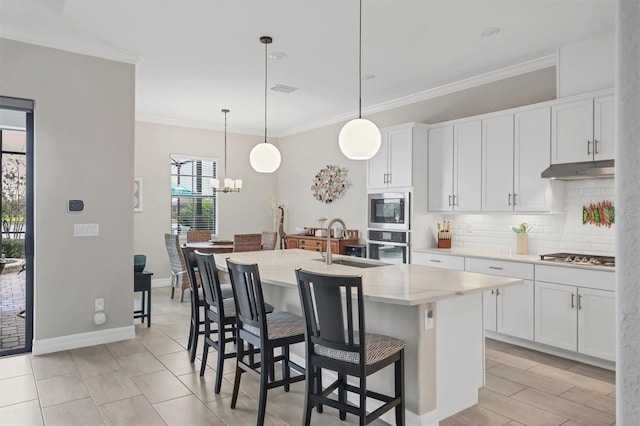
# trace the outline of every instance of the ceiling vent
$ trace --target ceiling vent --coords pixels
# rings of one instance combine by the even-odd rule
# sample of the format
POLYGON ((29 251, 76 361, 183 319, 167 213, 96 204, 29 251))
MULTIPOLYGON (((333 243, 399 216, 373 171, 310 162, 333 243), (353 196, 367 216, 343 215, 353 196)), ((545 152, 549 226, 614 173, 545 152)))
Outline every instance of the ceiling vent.
POLYGON ((271 88, 271 90, 282 93, 289 94, 300 89, 297 88, 285 85, 277 84, 275 86, 271 88))

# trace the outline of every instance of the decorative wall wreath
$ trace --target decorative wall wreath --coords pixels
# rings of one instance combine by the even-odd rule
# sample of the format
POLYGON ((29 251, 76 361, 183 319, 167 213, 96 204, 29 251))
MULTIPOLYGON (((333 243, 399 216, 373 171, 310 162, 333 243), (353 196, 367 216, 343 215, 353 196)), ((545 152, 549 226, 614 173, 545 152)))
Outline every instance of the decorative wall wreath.
POLYGON ((341 167, 329 164, 315 175, 311 189, 313 195, 316 200, 326 203, 330 203, 344 194, 347 188, 351 183, 347 178, 348 169, 345 167, 341 167))

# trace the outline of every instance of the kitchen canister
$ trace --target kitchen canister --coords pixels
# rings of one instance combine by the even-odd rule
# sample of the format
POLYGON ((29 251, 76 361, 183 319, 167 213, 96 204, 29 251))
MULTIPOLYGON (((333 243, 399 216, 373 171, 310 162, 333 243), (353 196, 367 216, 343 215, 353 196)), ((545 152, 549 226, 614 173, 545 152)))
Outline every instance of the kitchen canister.
POLYGON ((522 232, 517 234, 516 233, 517 242, 516 246, 516 250, 517 254, 528 254, 528 233, 522 232))

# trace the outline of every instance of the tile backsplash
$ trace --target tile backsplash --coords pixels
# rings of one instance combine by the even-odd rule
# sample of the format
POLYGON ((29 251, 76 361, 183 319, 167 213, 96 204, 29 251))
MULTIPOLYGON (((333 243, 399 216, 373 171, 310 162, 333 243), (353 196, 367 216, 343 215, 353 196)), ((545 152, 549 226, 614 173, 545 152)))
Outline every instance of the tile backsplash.
MULTIPOLYGON (((615 223, 610 228, 582 223, 582 207, 605 200, 614 201, 614 178, 606 179, 578 180, 564 182, 564 213, 554 214, 458 214, 444 215, 440 218, 450 221, 453 234, 453 247, 483 249, 506 253, 516 252, 516 234, 511 230, 511 226, 526 222, 533 226, 528 239, 528 250, 530 254, 538 254, 558 252, 576 252, 590 254, 615 255, 615 223)), ((430 220, 441 220, 436 217, 430 220)))

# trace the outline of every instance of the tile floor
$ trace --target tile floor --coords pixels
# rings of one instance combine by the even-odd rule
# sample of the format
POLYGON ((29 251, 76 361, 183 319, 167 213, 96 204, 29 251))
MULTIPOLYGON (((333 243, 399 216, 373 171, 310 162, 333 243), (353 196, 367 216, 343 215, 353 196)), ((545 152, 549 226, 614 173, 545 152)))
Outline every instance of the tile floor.
MULTIPOLYGON (((232 411, 229 406, 234 369, 233 360, 226 361, 222 391, 218 396, 213 393, 216 356, 214 351, 210 354, 205 377, 200 379, 198 372, 200 361, 190 364, 186 350, 190 304, 169 299, 169 288, 155 288, 153 302, 153 326, 136 325, 136 339, 40 356, 21 355, 0 359, 0 425, 50 425, 254 425, 257 408, 258 381, 247 375, 243 376, 237 407, 232 411)), ((613 372, 585 365, 494 341, 487 341, 487 386, 479 391, 479 404, 441 422, 441 426, 496 425, 610 425, 615 423, 615 389, 613 372)), ((300 425, 302 416, 304 383, 296 383, 288 394, 281 389, 269 390, 265 425, 300 425)), ((313 412, 312 425, 358 424, 354 416, 348 416, 346 422, 339 421, 336 411, 328 408, 321 414, 313 412)))

